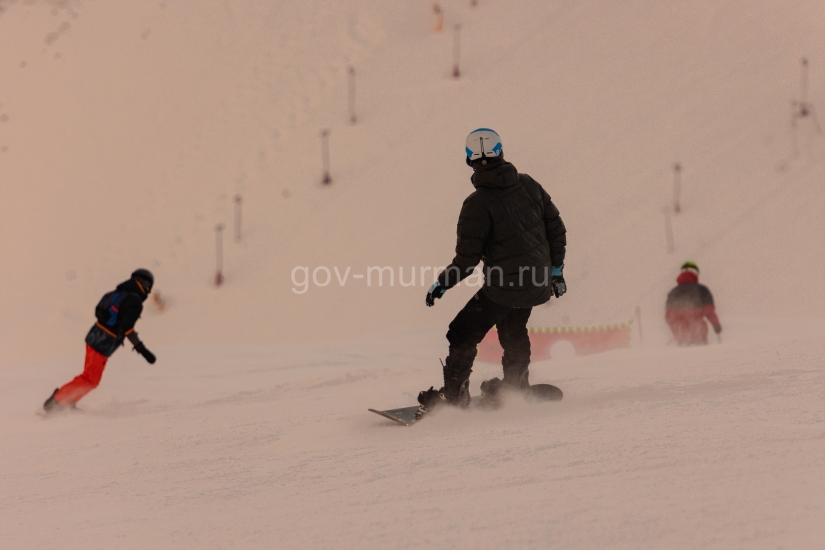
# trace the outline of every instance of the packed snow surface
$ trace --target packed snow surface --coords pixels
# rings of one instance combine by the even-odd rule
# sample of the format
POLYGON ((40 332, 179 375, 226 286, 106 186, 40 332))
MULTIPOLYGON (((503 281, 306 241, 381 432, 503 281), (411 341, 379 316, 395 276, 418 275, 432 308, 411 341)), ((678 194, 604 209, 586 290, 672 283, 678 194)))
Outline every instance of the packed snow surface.
MULTIPOLYGON (((366 411, 367 407, 390 408, 415 404, 414 391, 436 381, 430 351, 442 343, 438 331, 409 333, 384 342, 314 347, 169 349, 156 367, 148 367, 134 354, 117 355, 100 388, 81 401, 81 410, 42 420, 33 414, 46 380, 62 379, 77 363, 68 361, 33 364, 30 371, 13 371, 4 379, 0 513, 0 546, 9 548, 75 548, 651 548, 817 548, 825 538, 825 424, 822 326, 788 323, 778 336, 769 324, 732 319, 727 341, 705 348, 636 350, 534 364, 533 381, 557 383, 567 394, 561 403, 529 404, 513 399, 499 412, 445 411, 409 429, 366 411)), ((497 374, 492 364, 477 367, 472 392, 478 394, 478 380, 497 374)))
MULTIPOLYGON (((825 104, 825 4, 819 1, 695 0, 621 2, 442 0, 443 32, 437 33, 432 1, 320 0, 159 2, 0 1, 0 548, 818 548, 825 539, 825 318, 825 143, 815 112, 825 104), (558 357, 531 366, 531 380, 561 386, 564 402, 538 405, 513 399, 499 412, 445 411, 407 429, 365 410, 414 405, 417 392, 440 383, 445 326, 476 289, 463 284, 427 309, 424 291, 452 256, 458 210, 471 188, 462 156, 465 134, 482 125, 502 134, 505 157, 548 189, 568 226, 567 295, 533 311, 532 326, 592 326, 628 321, 640 307, 630 349, 586 357, 558 357), (112 356, 100 387, 80 401, 80 410, 46 418, 34 414, 53 389, 81 371, 84 339, 96 300, 137 267, 153 269, 165 309, 149 303, 137 330, 159 361, 151 366, 126 348, 112 356), (724 333, 708 347, 681 349, 669 345, 661 310, 681 262, 695 260, 715 296, 724 333), (215 224, 225 224, 223 286, 215 289, 215 224), (322 185, 320 130, 329 129, 332 185, 322 185), (355 67, 357 124, 349 124, 347 67, 355 67), (671 213, 675 162, 682 165, 681 213, 671 213), (461 78, 452 78, 452 39, 461 24, 461 78), (235 194, 242 195, 242 239, 233 241, 235 194), (807 96, 801 96, 801 57, 808 59, 807 96), (669 252, 664 230, 671 217, 675 249, 669 252), (801 99, 814 109, 795 119, 801 99)), ((477 364, 470 389, 500 371, 495 365, 477 364)))

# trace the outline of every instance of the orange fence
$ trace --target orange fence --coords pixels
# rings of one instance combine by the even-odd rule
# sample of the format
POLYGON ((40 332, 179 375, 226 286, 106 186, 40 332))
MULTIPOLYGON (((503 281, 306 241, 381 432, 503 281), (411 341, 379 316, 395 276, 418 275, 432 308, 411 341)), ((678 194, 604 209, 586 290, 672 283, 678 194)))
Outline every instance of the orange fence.
MULTIPOLYGON (((613 325, 581 328, 528 328, 531 345, 531 361, 538 361, 551 359, 551 349, 555 343, 562 341, 569 342, 573 347, 577 355, 586 355, 603 352, 615 349, 630 347, 631 329, 631 322, 613 325)), ((497 329, 493 328, 488 333, 478 347, 478 353, 477 360, 490 363, 500 363, 503 351, 498 339, 497 329)))

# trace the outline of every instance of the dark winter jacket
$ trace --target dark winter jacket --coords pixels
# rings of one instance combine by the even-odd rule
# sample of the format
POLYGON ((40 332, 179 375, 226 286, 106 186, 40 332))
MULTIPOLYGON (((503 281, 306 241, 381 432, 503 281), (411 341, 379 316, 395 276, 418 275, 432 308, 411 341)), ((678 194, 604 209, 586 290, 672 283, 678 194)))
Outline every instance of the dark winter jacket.
POLYGON ((677 281, 678 285, 670 291, 667 297, 666 306, 666 319, 672 328, 677 324, 684 325, 691 322, 704 324, 704 317, 708 320, 718 332, 722 328, 715 310, 713 297, 709 289, 705 286, 698 283, 698 276, 688 271, 681 273, 677 281))
POLYGON ((464 202, 458 219, 456 255, 451 264, 439 276, 439 282, 449 288, 470 275, 479 262, 483 260, 485 281, 483 292, 493 301, 509 307, 530 307, 547 302, 552 294, 549 284, 551 268, 563 264, 566 247, 566 230, 557 209, 544 189, 528 175, 519 173, 511 163, 501 160, 483 166, 476 164, 471 180, 476 189, 464 202))
POLYGON ((133 333, 135 324, 143 311, 143 303, 147 296, 132 278, 117 286, 116 291, 125 292, 126 296, 119 308, 116 327, 107 327, 98 322, 91 328, 86 338, 86 343, 96 351, 107 357, 111 356, 122 344, 125 337, 133 333))

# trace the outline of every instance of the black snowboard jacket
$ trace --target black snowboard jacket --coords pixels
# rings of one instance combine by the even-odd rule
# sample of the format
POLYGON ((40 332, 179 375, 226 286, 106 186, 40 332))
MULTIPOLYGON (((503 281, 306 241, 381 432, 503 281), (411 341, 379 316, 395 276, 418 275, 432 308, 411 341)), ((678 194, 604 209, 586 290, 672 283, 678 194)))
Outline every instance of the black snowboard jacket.
POLYGON ((560 266, 564 261, 566 246, 566 230, 558 210, 545 190, 527 174, 519 174, 511 163, 502 160, 490 162, 487 166, 476 165, 471 181, 477 190, 464 201, 458 220, 456 254, 452 262, 439 276, 438 281, 447 288, 454 286, 471 274, 480 261, 484 262, 484 294, 493 301, 505 306, 521 308, 532 307, 546 302, 551 298, 550 273, 553 266, 560 266))
POLYGON ((104 326, 99 322, 95 323, 87 334, 86 343, 96 351, 104 356, 109 357, 122 345, 125 338, 133 333, 135 324, 140 317, 143 309, 143 303, 147 296, 137 284, 133 278, 118 285, 115 290, 128 293, 119 307, 117 326, 113 330, 104 326))
POLYGON ((701 309, 708 305, 713 306, 714 302, 713 297, 709 289, 704 285, 694 282, 681 283, 670 291, 667 297, 666 304, 666 308, 675 310, 690 309, 701 309))
POLYGON ((681 274, 677 280, 678 285, 669 292, 666 303, 666 321, 671 325, 678 323, 695 322, 704 324, 703 318, 707 318, 717 332, 721 331, 721 325, 716 312, 713 296, 706 286, 698 283, 698 278, 692 274, 687 272, 681 274))

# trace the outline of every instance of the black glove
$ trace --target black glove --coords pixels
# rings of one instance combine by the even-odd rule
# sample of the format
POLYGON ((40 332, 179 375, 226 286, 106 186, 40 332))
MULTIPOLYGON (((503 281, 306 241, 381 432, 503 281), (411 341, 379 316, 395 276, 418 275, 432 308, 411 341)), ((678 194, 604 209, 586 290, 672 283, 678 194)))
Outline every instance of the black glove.
POLYGON ((156 362, 156 356, 149 351, 142 342, 138 342, 138 343, 134 345, 134 351, 138 352, 141 355, 146 359, 148 363, 153 364, 156 362))
POLYGON ((429 307, 433 307, 435 299, 440 299, 443 295, 446 292, 447 288, 441 285, 439 281, 436 281, 429 289, 426 298, 426 305, 429 307))
POLYGON ((552 268, 550 284, 554 295, 557 299, 568 291, 567 290, 565 281, 563 277, 563 269, 564 265, 563 263, 559 266, 552 268))

